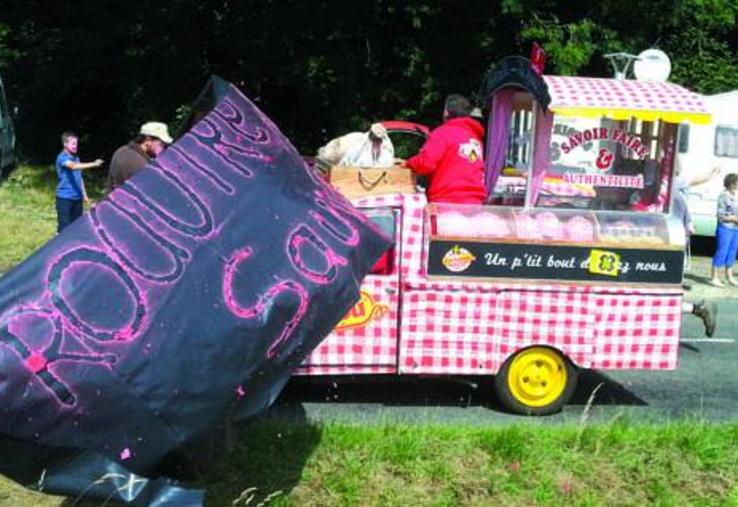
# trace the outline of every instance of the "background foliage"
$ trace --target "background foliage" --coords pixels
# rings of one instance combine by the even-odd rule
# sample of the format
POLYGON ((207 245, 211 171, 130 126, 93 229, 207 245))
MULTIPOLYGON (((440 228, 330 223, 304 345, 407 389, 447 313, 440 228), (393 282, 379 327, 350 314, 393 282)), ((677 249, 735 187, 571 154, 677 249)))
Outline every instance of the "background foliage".
POLYGON ((11 102, 19 106, 18 129, 23 155, 31 161, 49 163, 60 148, 58 134, 72 128, 82 135, 83 158, 109 157, 113 149, 127 140, 143 120, 160 119, 175 124, 178 110, 194 98, 212 72, 236 83, 271 116, 302 152, 311 153, 326 140, 352 129, 363 128, 373 119, 404 118, 436 125, 443 96, 453 92, 476 94, 485 69, 507 54, 529 54, 531 41, 539 41, 549 55, 547 73, 611 76, 612 72, 602 54, 619 49, 635 53, 652 46, 665 50, 673 59, 672 80, 704 93, 715 93, 738 88, 738 30, 735 25, 738 3, 733 0, 601 0, 596 2, 541 0, 378 0, 349 4, 336 0, 150 0, 145 3, 105 0, 52 2, 28 0, 4 5, 0 13, 0 67, 11 102))

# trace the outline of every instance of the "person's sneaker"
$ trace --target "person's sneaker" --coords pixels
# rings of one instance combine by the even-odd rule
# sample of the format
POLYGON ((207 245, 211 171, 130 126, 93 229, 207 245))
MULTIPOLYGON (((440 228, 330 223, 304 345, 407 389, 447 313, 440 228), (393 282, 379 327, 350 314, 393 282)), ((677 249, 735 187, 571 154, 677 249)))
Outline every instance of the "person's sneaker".
POLYGON ((694 304, 693 313, 702 319, 705 327, 705 332, 708 337, 712 337, 715 331, 717 320, 717 305, 713 302, 700 301, 694 304))

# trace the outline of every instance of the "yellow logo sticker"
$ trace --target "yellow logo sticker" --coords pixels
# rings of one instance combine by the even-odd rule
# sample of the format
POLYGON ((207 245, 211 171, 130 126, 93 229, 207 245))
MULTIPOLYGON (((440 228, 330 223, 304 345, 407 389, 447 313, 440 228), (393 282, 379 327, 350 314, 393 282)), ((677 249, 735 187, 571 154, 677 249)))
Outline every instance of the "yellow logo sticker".
POLYGON ((361 290, 359 301, 338 324, 335 329, 337 331, 365 326, 370 322, 378 319, 389 313, 389 306, 375 301, 371 294, 361 290))
POLYGON ((592 249, 589 258, 589 272, 595 274, 617 277, 620 271, 621 261, 620 255, 614 252, 602 250, 592 249))
POLYGON ((471 252, 464 248, 456 245, 443 256, 442 263, 449 271, 456 273, 465 271, 476 259, 476 258, 471 252))

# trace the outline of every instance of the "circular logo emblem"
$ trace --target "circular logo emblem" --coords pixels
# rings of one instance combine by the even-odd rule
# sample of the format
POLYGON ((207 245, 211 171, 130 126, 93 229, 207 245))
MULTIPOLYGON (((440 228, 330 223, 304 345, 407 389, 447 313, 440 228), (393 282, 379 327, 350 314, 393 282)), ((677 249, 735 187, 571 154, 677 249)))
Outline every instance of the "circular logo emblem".
POLYGON ((465 271, 476 259, 474 255, 466 249, 457 245, 456 245, 445 254, 442 260, 443 265, 451 272, 457 273, 465 271))

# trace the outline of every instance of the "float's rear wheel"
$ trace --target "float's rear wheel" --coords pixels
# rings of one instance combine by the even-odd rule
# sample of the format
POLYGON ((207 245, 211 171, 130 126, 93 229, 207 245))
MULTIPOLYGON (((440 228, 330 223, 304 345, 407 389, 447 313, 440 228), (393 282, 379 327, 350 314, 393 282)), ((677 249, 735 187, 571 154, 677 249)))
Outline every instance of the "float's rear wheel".
POLYGON ((495 381, 496 392, 504 405, 512 412, 529 415, 543 415, 558 412, 571 397, 576 386, 577 370, 566 357, 556 350, 545 347, 534 346, 519 351, 508 359, 496 376, 495 381))

